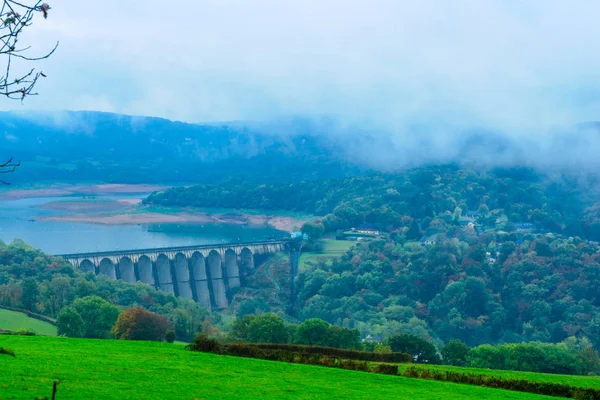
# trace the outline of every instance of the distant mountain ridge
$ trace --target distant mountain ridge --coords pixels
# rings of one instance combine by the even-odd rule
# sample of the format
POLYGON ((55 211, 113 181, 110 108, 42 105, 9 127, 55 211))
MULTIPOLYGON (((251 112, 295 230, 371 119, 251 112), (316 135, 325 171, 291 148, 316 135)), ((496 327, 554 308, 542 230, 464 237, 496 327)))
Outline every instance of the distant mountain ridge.
POLYGON ((263 183, 338 178, 378 170, 389 171, 429 165, 452 163, 482 167, 526 166, 561 172, 595 174, 600 160, 596 155, 600 152, 599 123, 587 123, 574 127, 573 132, 563 131, 547 136, 523 135, 517 137, 487 130, 471 130, 460 133, 416 127, 402 134, 345 126, 331 119, 292 118, 280 121, 193 124, 152 117, 142 117, 90 111, 62 111, 58 112, 0 112, 0 158, 14 157, 24 163, 11 178, 13 182, 66 181, 101 181, 121 183, 212 183, 234 180, 263 183))
POLYGON ((215 124, 197 125, 150 117, 136 117, 98 112, 22 113, 2 112, 0 116, 0 148, 5 158, 12 156, 23 162, 23 166, 11 178, 15 181, 65 180, 102 180, 112 182, 210 182, 237 177, 245 177, 260 174, 264 180, 313 179, 343 176, 361 169, 346 161, 336 145, 324 137, 292 134, 275 135, 237 124, 233 127, 215 124))

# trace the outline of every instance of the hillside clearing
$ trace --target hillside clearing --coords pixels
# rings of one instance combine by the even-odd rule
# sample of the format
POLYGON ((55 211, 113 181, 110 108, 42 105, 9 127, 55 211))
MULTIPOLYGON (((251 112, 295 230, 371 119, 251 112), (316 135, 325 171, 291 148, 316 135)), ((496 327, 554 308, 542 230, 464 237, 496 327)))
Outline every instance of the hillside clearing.
POLYGON ((358 242, 338 240, 323 240, 323 250, 319 252, 303 252, 300 257, 299 264, 299 270, 302 271, 306 267, 306 263, 314 263, 322 260, 327 261, 342 256, 353 246, 358 242))

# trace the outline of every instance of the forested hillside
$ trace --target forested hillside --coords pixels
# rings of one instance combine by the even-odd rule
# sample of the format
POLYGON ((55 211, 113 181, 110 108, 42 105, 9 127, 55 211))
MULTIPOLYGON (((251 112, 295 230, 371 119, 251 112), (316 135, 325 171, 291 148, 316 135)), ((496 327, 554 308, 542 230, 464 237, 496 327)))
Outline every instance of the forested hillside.
POLYGON ((292 179, 321 179, 344 176, 361 171, 356 163, 350 162, 334 138, 320 135, 308 129, 303 129, 301 125, 269 127, 246 124, 210 124, 198 125, 148 117, 136 117, 100 112, 65 112, 51 113, 34 112, 24 113, 0 113, 0 146, 4 155, 21 161, 21 167, 11 177, 12 183, 71 182, 99 181, 121 183, 213 183, 225 180, 271 182, 292 179))
POLYGON ((387 337, 396 332, 412 333, 440 344, 457 338, 472 346, 485 343, 532 341, 559 342, 570 336, 587 337, 600 348, 600 246, 577 239, 567 239, 546 235, 525 234, 514 241, 491 233, 466 242, 455 238, 440 237, 435 244, 425 246, 399 238, 395 241, 381 240, 359 244, 340 259, 330 263, 322 262, 310 266, 299 274, 297 312, 301 319, 318 317, 343 326, 359 328, 363 334, 387 337))
POLYGON ((319 318, 348 328, 359 328, 363 336, 386 337, 399 332, 411 333, 432 341, 439 346, 453 339, 459 339, 470 345, 527 341, 559 342, 573 336, 592 340, 597 349, 600 345, 600 246, 600 224, 595 182, 567 175, 551 175, 527 168, 474 169, 455 165, 418 168, 396 173, 382 173, 332 180, 292 182, 283 184, 201 185, 155 193, 144 201, 148 204, 207 207, 211 206, 289 210, 316 214, 327 231, 339 234, 353 227, 369 226, 385 232, 379 239, 359 243, 339 260, 308 263, 297 279, 298 294, 295 313, 300 319, 319 318))
POLYGON ((180 187, 153 194, 145 200, 146 204, 173 206, 221 207, 289 210, 314 214, 322 218, 326 231, 332 232, 359 226, 366 223, 387 231, 406 235, 409 240, 418 240, 425 234, 445 233, 452 236, 459 225, 470 220, 480 231, 487 230, 511 232, 523 227, 549 232, 600 240, 600 203, 596 203, 597 184, 593 178, 585 181, 564 175, 552 176, 527 168, 476 169, 449 165, 436 167, 423 167, 396 173, 380 173, 329 180, 290 181, 279 184, 256 184, 252 183, 208 185, 199 185, 187 188, 180 187))
MULTIPOLYGON (((194 334, 201 330, 201 325, 207 315, 207 311, 192 301, 178 298, 141 283, 132 285, 121 281, 111 280, 105 277, 81 273, 61 258, 49 256, 16 239, 13 243, 6 245, 0 241, 0 305, 22 309, 60 319, 64 310, 71 311, 73 306, 98 303, 106 301, 105 307, 118 315, 118 308, 141 306, 156 313, 167 316, 173 323, 177 337, 181 340, 191 340, 194 334)), ((115 321, 98 321, 91 317, 86 322, 86 315, 82 315, 84 323, 97 323, 101 326, 92 337, 102 337, 109 334, 115 321)))

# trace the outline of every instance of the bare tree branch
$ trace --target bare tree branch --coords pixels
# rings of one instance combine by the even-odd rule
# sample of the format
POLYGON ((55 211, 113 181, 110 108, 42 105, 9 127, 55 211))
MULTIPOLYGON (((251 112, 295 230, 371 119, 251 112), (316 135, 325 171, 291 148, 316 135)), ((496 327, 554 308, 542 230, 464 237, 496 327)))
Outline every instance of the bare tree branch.
MULTIPOLYGON (((28 55, 31 46, 19 47, 18 43, 20 34, 28 27, 32 25, 35 13, 40 13, 46 19, 51 8, 48 4, 38 0, 32 6, 13 0, 3 0, 0 9, 0 57, 6 56, 6 68, 4 74, 0 76, 0 96, 22 101, 28 96, 38 95, 34 90, 36 84, 40 78, 47 77, 44 73, 33 68, 24 73, 15 73, 13 67, 13 58, 25 61, 38 61, 50 57, 57 49, 59 42, 48 52, 41 55, 28 55)), ((0 165, 0 174, 12 173, 20 166, 20 162, 14 163, 12 156, 8 161, 0 165)), ((0 184, 10 184, 4 180, 0 180, 0 184)))

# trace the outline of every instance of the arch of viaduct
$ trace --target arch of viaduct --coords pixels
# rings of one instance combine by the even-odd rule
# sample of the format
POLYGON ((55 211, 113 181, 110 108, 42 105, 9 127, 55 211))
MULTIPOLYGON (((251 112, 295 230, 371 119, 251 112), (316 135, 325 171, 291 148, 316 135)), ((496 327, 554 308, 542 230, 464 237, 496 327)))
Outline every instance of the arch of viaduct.
POLYGON ((226 308, 231 298, 231 290, 242 285, 245 273, 254 268, 255 255, 279 252, 286 249, 286 241, 260 242, 208 245, 149 249, 60 255, 83 272, 91 272, 104 275, 111 279, 119 279, 129 283, 142 282, 174 295, 195 300, 210 309, 226 308))

